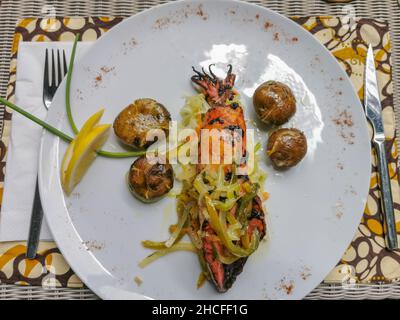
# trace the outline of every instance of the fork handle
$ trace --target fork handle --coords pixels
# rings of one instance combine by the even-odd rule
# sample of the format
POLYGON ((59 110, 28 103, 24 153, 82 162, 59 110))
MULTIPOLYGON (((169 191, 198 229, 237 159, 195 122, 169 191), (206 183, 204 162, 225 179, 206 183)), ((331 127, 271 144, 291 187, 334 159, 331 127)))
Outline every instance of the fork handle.
POLYGON ((392 196, 391 185, 385 149, 385 140, 380 140, 378 141, 374 141, 374 145, 376 149, 377 153, 378 163, 379 179, 381 195, 381 201, 384 220, 386 228, 386 245, 389 250, 393 250, 398 249, 398 245, 396 227, 395 219, 392 196))
POLYGON ((41 203, 38 185, 38 181, 36 180, 35 194, 34 199, 31 218, 27 246, 27 251, 26 255, 27 259, 35 259, 40 238, 40 234, 43 217, 43 211, 41 203))

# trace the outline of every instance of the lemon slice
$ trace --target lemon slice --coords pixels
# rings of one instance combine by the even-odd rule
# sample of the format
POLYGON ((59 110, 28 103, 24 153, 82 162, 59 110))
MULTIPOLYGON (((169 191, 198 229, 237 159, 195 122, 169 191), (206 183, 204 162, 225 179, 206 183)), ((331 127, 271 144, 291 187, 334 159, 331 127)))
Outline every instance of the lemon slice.
POLYGON ((99 122, 101 118, 104 113, 104 108, 94 114, 86 121, 82 127, 74 140, 76 141, 75 146, 79 145, 81 140, 83 140, 89 133, 99 122))
POLYGON ((62 168, 64 169, 61 175, 62 181, 62 186, 67 195, 71 193, 75 186, 80 182, 96 156, 96 153, 106 141, 108 137, 111 125, 107 124, 102 125, 97 125, 78 137, 71 143, 64 157, 62 168))
POLYGON ((74 139, 69 145, 64 155, 61 165, 61 183, 63 187, 65 184, 65 177, 67 169, 73 154, 73 152, 76 142, 74 139))

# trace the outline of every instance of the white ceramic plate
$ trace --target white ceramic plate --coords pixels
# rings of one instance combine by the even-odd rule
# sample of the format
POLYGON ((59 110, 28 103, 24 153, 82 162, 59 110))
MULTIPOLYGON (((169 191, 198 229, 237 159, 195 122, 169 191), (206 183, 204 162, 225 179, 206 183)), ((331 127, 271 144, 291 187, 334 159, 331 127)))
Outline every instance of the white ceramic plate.
MULTIPOLYGON (((370 166, 370 146, 363 109, 350 81, 330 53, 307 32, 290 20, 271 11, 254 5, 230 1, 183 1, 157 7, 134 16, 118 25, 96 42, 76 65, 72 82, 72 95, 73 114, 79 126, 92 114, 102 107, 107 108, 102 122, 111 123, 120 110, 137 98, 152 97, 168 107, 174 119, 179 120, 179 111, 184 103, 183 95, 195 93, 190 81, 192 73, 191 66, 206 66, 210 63, 217 63, 216 69, 221 76, 231 62, 237 77, 236 87, 242 95, 246 118, 255 119, 251 97, 258 84, 271 79, 283 81, 292 87, 298 102, 298 111, 289 124, 303 130, 308 138, 309 148, 307 156, 296 168, 277 174, 263 158, 262 167, 269 173, 265 188, 271 195, 267 205, 271 225, 269 242, 264 242, 248 262, 232 289, 221 295, 208 283, 198 291, 195 287, 200 269, 196 255, 184 252, 175 253, 163 258, 144 269, 138 267, 138 261, 150 253, 139 244, 143 239, 164 240, 168 235, 168 226, 176 221, 174 199, 166 198, 155 204, 142 204, 130 195, 123 179, 133 159, 118 160, 98 158, 70 197, 64 196, 60 183, 60 163, 67 145, 47 132, 43 138, 40 163, 40 190, 46 217, 57 244, 70 265, 87 286, 102 298, 225 299, 302 298, 321 282, 338 261, 353 237, 365 205, 369 182, 370 166), (352 126, 338 126, 344 111, 353 122, 352 126), (133 281, 137 275, 144 280, 140 287, 133 281), (292 289, 289 295, 285 289, 286 285, 292 289)), ((65 114, 65 82, 56 95, 47 120, 67 133, 70 129, 65 114)), ((117 141, 111 137, 106 149, 119 149, 117 141)), ((266 133, 261 128, 260 132, 265 147, 266 133)))

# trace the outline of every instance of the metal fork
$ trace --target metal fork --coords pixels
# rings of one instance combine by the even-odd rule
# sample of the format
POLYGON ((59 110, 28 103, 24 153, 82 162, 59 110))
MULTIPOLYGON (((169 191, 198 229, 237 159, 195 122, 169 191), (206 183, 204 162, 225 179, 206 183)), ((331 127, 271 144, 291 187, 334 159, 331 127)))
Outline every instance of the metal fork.
MULTIPOLYGON (((60 57, 60 50, 57 50, 57 58, 55 60, 54 49, 51 50, 51 65, 49 59, 49 50, 46 48, 45 57, 44 77, 43 88, 43 103, 47 110, 49 109, 54 96, 62 80, 67 73, 68 67, 64 49, 62 51, 62 64, 60 57), (50 68, 51 70, 51 80, 49 73, 50 68)), ((35 259, 39 242, 41 228, 43 217, 43 211, 40 199, 38 184, 38 179, 36 183, 34 199, 31 217, 29 233, 28 237, 26 259, 35 259)))

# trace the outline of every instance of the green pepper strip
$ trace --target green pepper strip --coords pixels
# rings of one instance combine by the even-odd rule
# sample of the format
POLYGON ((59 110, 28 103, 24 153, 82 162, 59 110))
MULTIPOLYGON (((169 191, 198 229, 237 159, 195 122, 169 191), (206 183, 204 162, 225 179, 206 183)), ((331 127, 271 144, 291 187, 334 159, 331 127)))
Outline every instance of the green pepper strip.
POLYGON ((238 209, 238 213, 237 215, 238 219, 242 225, 243 226, 245 225, 251 212, 250 205, 254 198, 257 194, 259 188, 259 184, 253 184, 252 187, 252 191, 249 193, 243 196, 240 201, 240 205, 238 209))
MULTIPOLYGON (((249 243, 249 247, 248 247, 252 254, 258 247, 259 243, 259 232, 258 230, 254 230, 254 231, 251 238, 251 242, 249 243)), ((226 218, 226 212, 223 212, 220 216, 220 220, 222 228, 225 229, 228 235, 228 230, 226 218)), ((242 244, 243 246, 243 243, 242 244)))
POLYGON ((227 231, 226 224, 222 224, 220 220, 217 212, 213 204, 211 199, 207 196, 205 196, 205 200, 209 215, 210 219, 209 221, 212 227, 225 246, 230 252, 236 256, 241 257, 246 257, 250 255, 254 252, 254 245, 255 247, 254 241, 258 241, 257 240, 256 234, 253 235, 250 248, 249 249, 245 249, 239 246, 235 245, 229 237, 227 231))
POLYGON ((212 247, 214 256, 222 263, 228 265, 229 265, 237 261, 241 257, 233 256, 225 256, 219 253, 213 241, 212 243, 212 247))
POLYGON ((252 239, 250 246, 250 247, 253 253, 258 248, 260 239, 259 231, 257 230, 255 230, 253 234, 252 239), (254 238, 254 242, 253 240, 254 238))

